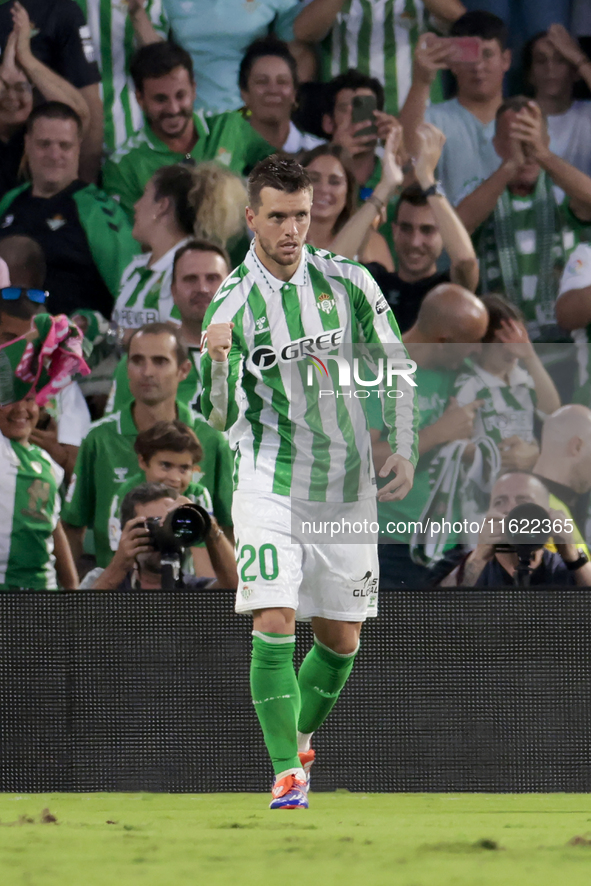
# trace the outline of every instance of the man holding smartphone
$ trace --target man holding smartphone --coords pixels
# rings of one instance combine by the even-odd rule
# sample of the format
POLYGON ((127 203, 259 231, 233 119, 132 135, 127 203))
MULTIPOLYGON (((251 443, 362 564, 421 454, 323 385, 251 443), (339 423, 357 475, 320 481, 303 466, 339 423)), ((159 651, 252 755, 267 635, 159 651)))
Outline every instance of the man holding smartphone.
POLYGON ((404 128, 406 148, 412 157, 418 153, 417 128, 424 121, 434 124, 447 137, 438 167, 438 176, 452 205, 456 205, 463 196, 490 176, 501 165, 493 147, 496 113, 503 100, 503 80, 511 62, 511 52, 506 48, 508 33, 503 21, 492 13, 475 11, 464 14, 456 21, 450 30, 453 40, 424 35, 419 42, 414 58, 413 83, 399 118, 404 128), (441 68, 450 68, 457 81, 457 96, 449 101, 427 108, 431 83, 441 68), (480 52, 474 53, 465 38, 479 38, 480 52))
POLYGON ((326 87, 326 108, 322 122, 323 128, 332 143, 340 145, 345 148, 352 158, 355 177, 361 189, 360 195, 363 200, 371 194, 381 175, 381 164, 375 152, 379 140, 385 141, 391 131, 397 124, 396 118, 384 112, 384 88, 377 79, 352 69, 334 78, 326 87))

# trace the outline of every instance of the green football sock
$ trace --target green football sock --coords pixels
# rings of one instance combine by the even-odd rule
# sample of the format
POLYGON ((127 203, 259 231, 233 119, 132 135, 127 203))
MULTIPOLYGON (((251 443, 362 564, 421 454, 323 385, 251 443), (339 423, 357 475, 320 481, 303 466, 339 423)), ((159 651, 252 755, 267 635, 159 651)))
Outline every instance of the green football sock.
POLYGON ((275 774, 291 769, 297 769, 302 767, 298 757, 297 736, 297 723, 300 705, 300 693, 293 663, 293 655, 295 647, 295 636, 253 631, 253 649, 250 676, 252 697, 275 774))
POLYGON ((299 671, 298 680, 301 696, 301 706, 298 727, 298 732, 308 735, 316 731, 324 722, 337 700, 351 672, 357 651, 347 655, 337 654, 315 638, 314 645, 304 660, 299 671))

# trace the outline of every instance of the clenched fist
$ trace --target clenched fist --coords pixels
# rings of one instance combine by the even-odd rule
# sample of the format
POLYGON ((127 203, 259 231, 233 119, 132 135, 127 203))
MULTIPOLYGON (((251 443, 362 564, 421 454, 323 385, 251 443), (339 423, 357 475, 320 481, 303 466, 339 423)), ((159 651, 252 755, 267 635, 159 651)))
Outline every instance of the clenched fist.
POLYGON ((228 354, 232 344, 232 330, 234 327, 234 322, 227 322, 223 323, 213 323, 208 326, 207 331, 207 349, 212 360, 216 362, 225 362, 228 358, 228 354))

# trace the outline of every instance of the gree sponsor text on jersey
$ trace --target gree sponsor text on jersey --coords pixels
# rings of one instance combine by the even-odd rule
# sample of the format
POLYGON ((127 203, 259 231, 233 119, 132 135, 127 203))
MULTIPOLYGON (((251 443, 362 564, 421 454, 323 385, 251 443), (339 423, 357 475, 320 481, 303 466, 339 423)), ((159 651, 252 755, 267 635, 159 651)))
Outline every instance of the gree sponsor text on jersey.
POLYGON ((339 346, 342 342, 344 331, 344 326, 337 329, 329 330, 315 336, 306 336, 290 342, 279 350, 271 346, 262 345, 254 348, 248 359, 252 366, 262 369, 269 369, 275 366, 277 362, 288 363, 301 360, 309 356, 331 350, 339 346))

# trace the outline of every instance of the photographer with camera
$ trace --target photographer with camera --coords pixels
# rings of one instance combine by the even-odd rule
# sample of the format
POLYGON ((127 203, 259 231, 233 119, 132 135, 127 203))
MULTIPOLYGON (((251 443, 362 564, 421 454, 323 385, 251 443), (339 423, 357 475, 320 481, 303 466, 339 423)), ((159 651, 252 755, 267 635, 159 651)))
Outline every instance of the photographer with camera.
POLYGON ((121 520, 122 532, 118 548, 110 564, 104 569, 94 569, 85 578, 80 587, 105 590, 159 589, 237 588, 237 572, 233 548, 214 518, 198 505, 161 483, 144 483, 127 493, 121 504, 121 520), (172 571, 167 574, 166 569, 173 562, 178 566, 184 549, 190 547, 192 552, 200 541, 204 541, 217 579, 188 575, 171 582, 172 571))
MULTIPOLYGON (((500 475, 492 490, 489 510, 484 519, 477 547, 440 583, 441 587, 469 586, 480 587, 497 587, 519 583, 518 574, 521 568, 519 546, 515 541, 516 535, 509 539, 512 511, 519 506, 526 504, 539 506, 545 512, 552 527, 551 536, 557 552, 551 551, 541 543, 529 554, 529 571, 528 580, 522 584, 541 585, 591 585, 591 564, 585 554, 579 551, 573 541, 573 523, 563 512, 549 507, 549 493, 541 481, 534 475, 522 472, 511 472, 500 475)), ((533 528, 534 520, 525 521, 533 528)))

